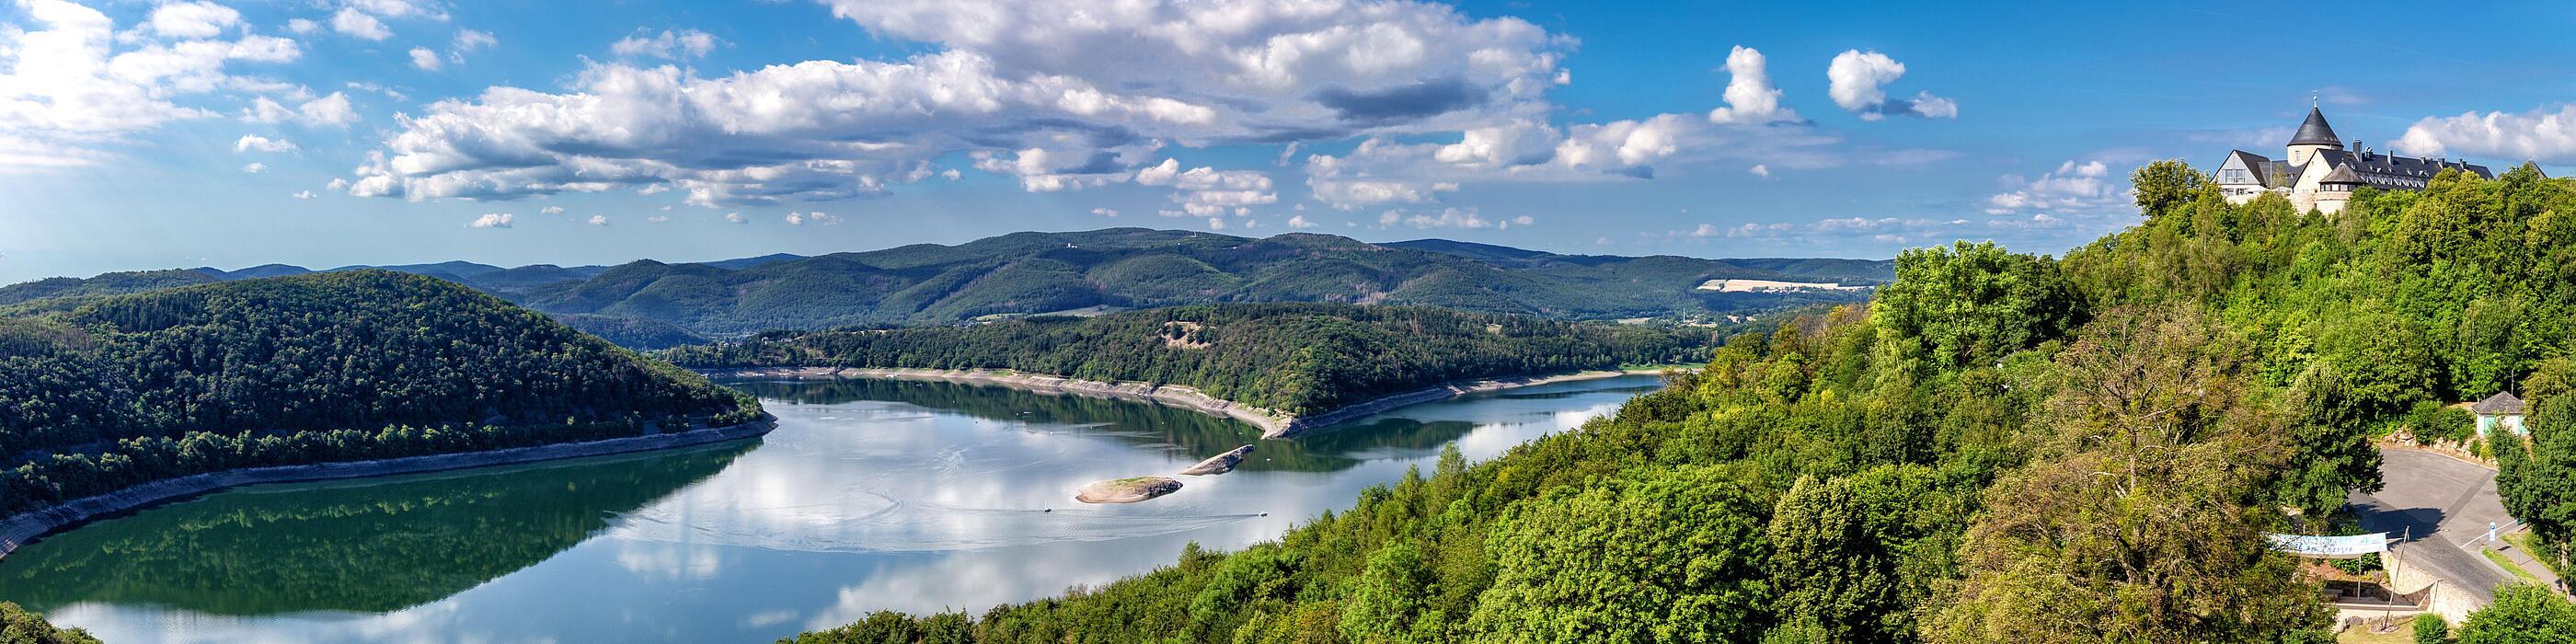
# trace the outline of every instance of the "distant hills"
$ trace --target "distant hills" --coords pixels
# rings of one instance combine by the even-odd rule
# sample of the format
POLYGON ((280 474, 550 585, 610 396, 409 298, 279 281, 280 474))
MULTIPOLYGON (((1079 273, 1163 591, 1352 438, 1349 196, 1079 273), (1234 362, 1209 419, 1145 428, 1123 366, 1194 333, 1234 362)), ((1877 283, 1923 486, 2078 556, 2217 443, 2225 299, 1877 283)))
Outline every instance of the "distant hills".
MULTIPOLYGON (((498 295, 621 343, 648 349, 771 330, 950 323, 992 316, 1105 311, 1218 302, 1322 302, 1430 305, 1472 311, 1582 320, 1732 314, 1803 304, 1864 300, 1867 291, 1715 292, 1696 288, 1711 279, 1748 279, 1869 285, 1893 279, 1892 261, 1836 259, 1718 259, 1573 255, 1438 239, 1373 244, 1339 236, 1299 233, 1253 238, 1189 231, 1120 228, 1066 233, 1022 232, 952 245, 921 244, 810 257, 782 254, 703 263, 673 263, 645 260, 612 267, 536 265, 510 268, 467 262, 329 269, 377 268, 440 278, 498 295)), ((87 279, 58 278, 0 287, 0 307, 56 296, 128 293, 189 284, 318 272, 295 266, 268 265, 229 271, 210 268, 109 274, 87 279)))

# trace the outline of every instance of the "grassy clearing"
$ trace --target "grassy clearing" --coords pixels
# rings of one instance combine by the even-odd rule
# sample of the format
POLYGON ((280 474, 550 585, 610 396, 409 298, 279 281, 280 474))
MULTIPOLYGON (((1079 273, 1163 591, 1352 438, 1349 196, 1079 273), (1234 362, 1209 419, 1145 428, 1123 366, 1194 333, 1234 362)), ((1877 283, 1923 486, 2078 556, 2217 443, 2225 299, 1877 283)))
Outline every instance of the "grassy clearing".
POLYGON ((2337 644, 2413 644, 2413 622, 2408 620, 2395 630, 2387 633, 2373 633, 2368 626, 2355 627, 2338 634, 2336 640, 2337 644))

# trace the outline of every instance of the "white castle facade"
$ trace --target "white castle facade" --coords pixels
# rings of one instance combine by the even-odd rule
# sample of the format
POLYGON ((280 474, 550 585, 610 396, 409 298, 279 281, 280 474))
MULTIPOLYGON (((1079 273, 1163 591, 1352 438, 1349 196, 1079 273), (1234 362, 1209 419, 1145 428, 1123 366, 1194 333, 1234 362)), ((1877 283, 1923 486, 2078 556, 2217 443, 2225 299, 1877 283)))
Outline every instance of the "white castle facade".
POLYGON ((2281 194, 2303 212, 2310 210, 2331 214, 2342 210, 2355 190, 2366 187, 2384 190, 2421 190, 2443 169, 2457 169, 2489 180, 2494 177, 2488 168, 2461 160, 2399 156, 2371 150, 2357 140, 2348 145, 2333 132, 2319 109, 2313 108, 2287 145, 2285 157, 2277 160, 2240 150, 2232 150, 2215 174, 2217 185, 2232 203, 2243 204, 2265 193, 2281 194))

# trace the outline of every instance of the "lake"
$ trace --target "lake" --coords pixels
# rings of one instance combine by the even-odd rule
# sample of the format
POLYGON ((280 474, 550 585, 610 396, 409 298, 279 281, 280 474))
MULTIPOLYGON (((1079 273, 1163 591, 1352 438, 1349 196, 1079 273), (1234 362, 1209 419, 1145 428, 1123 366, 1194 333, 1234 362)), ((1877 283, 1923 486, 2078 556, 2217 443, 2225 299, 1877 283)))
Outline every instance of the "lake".
POLYGON ((760 641, 855 621, 874 611, 982 610, 1131 576, 1173 561, 1189 541, 1228 550, 1267 540, 1322 511, 1347 509, 1361 488, 1396 481, 1409 466, 1429 471, 1443 445, 1456 443, 1471 460, 1489 459, 1518 443, 1575 426, 1661 384, 1653 375, 1539 385, 1413 406, 1287 441, 1260 441, 1250 425, 1154 404, 1038 394, 974 385, 863 380, 728 383, 760 396, 780 426, 762 439, 673 451, 362 480, 243 487, 102 521, 39 540, 0 561, 0 596, 112 641, 627 641, 760 641), (1133 505, 1086 505, 1070 500, 1075 488, 1093 480, 1174 472, 1248 442, 1259 448, 1232 474, 1181 478, 1184 490, 1133 505))

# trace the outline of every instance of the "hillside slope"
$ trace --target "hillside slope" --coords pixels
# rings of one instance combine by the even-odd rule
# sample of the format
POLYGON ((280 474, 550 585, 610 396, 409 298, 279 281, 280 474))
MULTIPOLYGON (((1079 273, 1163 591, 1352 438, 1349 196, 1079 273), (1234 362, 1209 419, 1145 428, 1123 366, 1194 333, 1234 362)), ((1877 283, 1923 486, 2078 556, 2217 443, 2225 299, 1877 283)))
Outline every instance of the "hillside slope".
POLYGON ((1142 310, 1081 319, 1048 316, 967 326, 768 334, 746 341, 677 349, 659 354, 690 367, 821 366, 946 369, 1004 369, 1098 381, 1186 385, 1215 397, 1297 415, 1321 412, 1377 397, 1460 380, 1618 368, 1623 365, 1697 362, 1704 354, 1710 331, 1571 322, 1420 307, 1371 307, 1329 304, 1218 304, 1142 310))
MULTIPOLYGON (((2565 328, 2576 298, 2565 260, 2576 246, 2576 182, 2521 169, 2488 181, 2446 170, 2420 192, 2361 191, 2340 215, 2302 213, 2275 195, 2236 205, 2178 161, 2163 161, 2133 177, 2146 221, 2057 259, 1967 243, 1906 252, 1871 303, 1729 339, 1707 366, 1576 430, 1547 436, 1475 465, 1447 452, 1435 468, 1362 492, 1349 512, 1327 513, 1273 541, 1226 554, 1188 547, 1173 565, 1115 583, 966 616, 881 613, 798 641, 1113 641, 1398 642, 1444 641, 2063 642, 2329 642, 2333 620, 2313 567, 2263 547, 2263 533, 2352 534, 2346 492, 2381 487, 2374 439, 2445 403, 2516 389, 2537 400, 2529 438, 2492 439, 2507 507, 2535 525, 2550 558, 2564 556, 2576 494, 2576 335, 2565 328)), ((2576 609, 2536 589, 2504 593, 2545 603, 2548 615, 2472 615, 2463 631, 2563 632, 2576 626, 2576 609)))
POLYGON ((69 300, 69 311, 0 315, 0 401, 0 449, 9 469, 0 470, 0 516, 161 478, 244 467, 380 458, 637 435, 698 424, 735 425, 760 416, 753 400, 484 294, 428 277, 369 270, 211 284, 128 295, 69 300))

